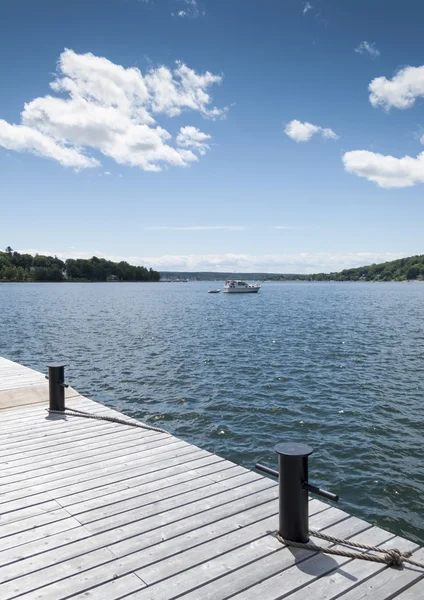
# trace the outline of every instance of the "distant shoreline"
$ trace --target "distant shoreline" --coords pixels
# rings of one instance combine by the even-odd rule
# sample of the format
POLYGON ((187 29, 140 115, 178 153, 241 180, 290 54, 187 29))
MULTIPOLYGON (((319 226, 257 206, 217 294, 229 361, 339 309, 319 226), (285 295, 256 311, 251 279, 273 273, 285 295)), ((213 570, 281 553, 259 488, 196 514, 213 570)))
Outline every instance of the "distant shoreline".
POLYGON ((64 279, 59 281, 45 281, 29 280, 25 281, 7 280, 0 280, 0 284, 6 283, 21 284, 61 284, 84 283, 97 284, 106 283, 110 284, 129 283, 137 283, 144 284, 155 283, 159 283, 159 281, 142 281, 144 280, 136 281, 123 280, 119 281, 106 281, 84 280, 68 280, 64 279))
MULTIPOLYGON (((74 284, 142 284, 159 283, 164 284, 168 283, 172 284, 179 283, 204 283, 223 282, 224 278, 212 280, 212 279, 181 281, 130 281, 126 280, 116 281, 73 280, 51 281, 39 281, 29 280, 25 281, 7 280, 0 280, 0 284, 74 284)), ((315 283, 333 284, 344 283, 357 283, 361 284, 370 283, 376 284, 397 283, 408 284, 415 283, 419 284, 424 282, 424 280, 411 279, 411 280, 359 280, 326 280, 294 279, 273 279, 269 280, 259 280, 263 283, 276 283, 280 284, 285 283, 315 283)), ((257 281, 257 279, 249 279, 245 277, 245 281, 257 281)))
POLYGON ((8 246, 5 252, 0 252, 0 282, 65 282, 69 283, 120 282, 162 282, 219 281, 231 279, 266 282, 345 282, 349 281, 362 282, 383 282, 424 281, 424 255, 417 255, 388 262, 341 270, 340 272, 302 274, 296 273, 269 273, 259 272, 245 273, 241 272, 191 271, 158 271, 142 266, 131 265, 124 261, 118 263, 94 256, 90 259, 68 259, 64 261, 55 256, 20 254, 8 246))

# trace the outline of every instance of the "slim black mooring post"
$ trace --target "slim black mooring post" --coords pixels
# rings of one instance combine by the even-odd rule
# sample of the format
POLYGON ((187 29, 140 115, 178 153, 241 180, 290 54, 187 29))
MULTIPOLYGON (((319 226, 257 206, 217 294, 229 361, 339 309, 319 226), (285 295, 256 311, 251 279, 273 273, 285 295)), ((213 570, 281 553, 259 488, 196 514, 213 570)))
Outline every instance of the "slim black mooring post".
POLYGON ((64 370, 66 364, 60 363, 53 363, 48 366, 49 373, 48 377, 49 383, 49 406, 50 410, 63 411, 65 410, 65 388, 69 386, 65 385, 64 370))
POLYGON ((278 455, 279 471, 279 533, 283 538, 300 543, 307 543, 309 539, 308 510, 308 492, 304 485, 308 480, 308 457, 314 450, 306 444, 298 443, 277 444, 274 449, 278 455))

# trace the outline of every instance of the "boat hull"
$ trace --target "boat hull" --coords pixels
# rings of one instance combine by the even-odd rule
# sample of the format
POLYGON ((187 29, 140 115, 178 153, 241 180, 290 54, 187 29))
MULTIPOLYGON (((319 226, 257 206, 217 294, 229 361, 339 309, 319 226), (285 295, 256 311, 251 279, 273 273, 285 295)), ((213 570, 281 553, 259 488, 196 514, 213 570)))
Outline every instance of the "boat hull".
POLYGON ((249 288, 239 288, 241 289, 233 288, 224 288, 223 292, 225 293, 238 294, 252 293, 256 293, 259 291, 260 287, 253 287, 249 288))

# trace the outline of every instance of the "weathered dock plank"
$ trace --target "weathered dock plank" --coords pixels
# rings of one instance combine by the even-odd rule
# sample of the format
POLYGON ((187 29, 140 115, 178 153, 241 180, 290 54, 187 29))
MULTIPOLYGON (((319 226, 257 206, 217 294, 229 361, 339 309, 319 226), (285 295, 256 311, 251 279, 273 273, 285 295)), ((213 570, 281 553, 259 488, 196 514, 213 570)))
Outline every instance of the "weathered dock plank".
MULTIPOLYGON (((167 434, 113 423, 63 415, 49 415, 47 409, 48 385, 42 374, 0 358, 0 485, 0 595, 1 599, 54 600, 66 599, 129 600, 213 599, 262 600, 282 598, 328 600, 389 600, 417 600, 424 597, 424 570, 415 568, 391 569, 382 564, 326 555, 282 545, 274 536, 278 521, 278 488, 273 481, 167 434)), ((310 521, 312 527, 343 538, 384 547, 411 550, 416 560, 424 560, 424 550, 416 545, 313 498, 309 503, 310 521)), ((68 390, 66 405, 100 415, 123 417, 120 413, 68 390)))

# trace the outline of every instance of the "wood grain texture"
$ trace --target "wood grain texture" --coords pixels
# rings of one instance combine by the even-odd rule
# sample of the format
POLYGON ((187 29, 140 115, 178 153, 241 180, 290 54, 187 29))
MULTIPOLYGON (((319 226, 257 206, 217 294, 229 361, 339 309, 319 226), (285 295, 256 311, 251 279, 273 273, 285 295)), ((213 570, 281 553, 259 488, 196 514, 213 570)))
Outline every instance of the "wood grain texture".
MULTIPOLYGON (((278 486, 269 479, 169 435, 122 425, 77 417, 49 416, 46 410, 47 386, 42 374, 0 358, 0 409, 0 458, 0 597, 4 600, 58 600, 72 598, 80 600, 168 600, 182 598, 189 600, 268 600, 280 598, 326 600, 389 600, 416 600, 424 598, 424 571, 414 568, 390 569, 382 564, 326 555, 284 546, 274 537, 278 521, 278 486)), ((343 511, 313 499, 309 504, 311 527, 339 536, 365 543, 412 550, 417 560, 424 560, 424 551, 415 544, 369 524, 343 511)), ((84 397, 72 389, 67 392, 67 405, 96 414, 126 418, 118 412, 84 397)), ((331 544, 317 540, 322 546, 331 544)))

